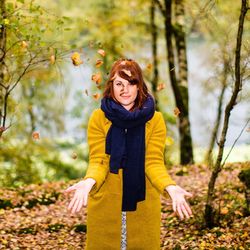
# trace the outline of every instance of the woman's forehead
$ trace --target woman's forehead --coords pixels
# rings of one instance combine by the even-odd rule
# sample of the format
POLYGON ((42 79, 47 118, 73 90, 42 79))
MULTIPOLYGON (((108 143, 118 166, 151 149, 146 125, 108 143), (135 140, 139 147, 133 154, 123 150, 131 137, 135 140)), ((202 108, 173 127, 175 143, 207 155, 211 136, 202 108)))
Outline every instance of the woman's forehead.
POLYGON ((112 80, 115 81, 119 81, 117 80, 121 81, 128 82, 127 80, 121 77, 116 73, 115 74, 112 80))

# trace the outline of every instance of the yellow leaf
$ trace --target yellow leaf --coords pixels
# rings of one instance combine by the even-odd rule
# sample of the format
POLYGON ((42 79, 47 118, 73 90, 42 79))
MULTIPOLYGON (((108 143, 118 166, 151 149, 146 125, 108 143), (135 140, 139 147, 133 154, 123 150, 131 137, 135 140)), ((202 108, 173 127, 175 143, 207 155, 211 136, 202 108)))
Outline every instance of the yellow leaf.
POLYGON ((71 57, 72 62, 74 66, 80 66, 78 65, 83 64, 83 61, 81 60, 80 55, 78 52, 74 52, 71 57))
POLYGON ((167 136, 166 139, 165 143, 167 146, 171 146, 174 142, 173 138, 169 136, 167 136))
POLYGON ((8 25, 9 23, 9 19, 6 18, 2 21, 4 21, 4 25, 8 25))
POLYGON ((28 43, 26 41, 22 41, 21 43, 21 47, 25 49, 26 48, 28 47, 28 43))
POLYGON ((147 63, 147 67, 146 65, 148 71, 151 71, 152 69, 152 64, 150 62, 148 65, 147 63))
POLYGON ((50 58, 50 63, 53 64, 55 63, 55 55, 51 55, 50 58))

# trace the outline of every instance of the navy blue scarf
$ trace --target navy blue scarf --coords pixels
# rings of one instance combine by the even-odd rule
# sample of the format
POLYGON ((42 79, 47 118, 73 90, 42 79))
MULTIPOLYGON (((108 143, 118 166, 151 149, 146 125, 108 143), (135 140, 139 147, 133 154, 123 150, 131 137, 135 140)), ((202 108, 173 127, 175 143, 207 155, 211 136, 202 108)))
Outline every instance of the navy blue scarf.
POLYGON ((107 134, 106 141, 106 146, 105 153, 110 155, 110 172, 113 173, 118 174, 119 167, 123 169, 123 188, 122 211, 135 211, 137 207, 137 202, 145 200, 146 185, 145 178, 145 123, 153 117, 155 110, 155 106, 154 99, 149 94, 141 109, 137 108, 133 111, 128 111, 120 104, 116 102, 111 98, 102 98, 101 103, 101 108, 105 115, 112 123, 112 124, 107 134))

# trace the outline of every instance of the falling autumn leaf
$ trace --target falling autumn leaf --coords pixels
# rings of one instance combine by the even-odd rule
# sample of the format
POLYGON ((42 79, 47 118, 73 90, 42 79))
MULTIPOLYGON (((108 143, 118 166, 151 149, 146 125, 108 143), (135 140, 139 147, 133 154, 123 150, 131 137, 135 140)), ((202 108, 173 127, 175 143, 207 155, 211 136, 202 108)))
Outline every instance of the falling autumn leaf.
POLYGON ((74 52, 71 57, 72 62, 74 66, 80 66, 78 65, 83 64, 83 61, 81 60, 80 55, 78 52, 74 52))
POLYGON ((100 93, 97 93, 92 95, 95 100, 98 100, 100 97, 101 96, 100 93))
POLYGON ((174 115, 177 117, 180 113, 180 111, 177 106, 174 110, 174 115))
POLYGON ((121 70, 128 76, 131 77, 132 76, 131 71, 125 69, 121 70))
POLYGON ((39 139, 40 139, 40 135, 39 132, 35 131, 32 133, 32 138, 36 140, 39 139))
POLYGON ((86 88, 85 91, 84 91, 87 96, 88 96, 88 90, 86 88))
POLYGON ((150 62, 149 65, 148 63, 146 67, 148 71, 151 71, 152 69, 152 64, 150 62))
POLYGON ((22 41, 21 43, 21 47, 24 49, 28 47, 28 45, 26 41, 22 41))
POLYGON ((102 56, 104 57, 106 53, 105 52, 103 49, 99 49, 97 52, 102 56))
POLYGON ((55 64, 55 58, 56 60, 55 55, 51 55, 50 58, 50 62, 52 65, 55 64))
POLYGON ((97 73, 91 76, 93 77, 90 79, 96 82, 96 84, 100 84, 102 79, 101 74, 99 71, 98 73, 97 73))
POLYGON ((100 59, 99 58, 96 62, 96 66, 97 68, 101 66, 103 63, 104 62, 100 59))
POLYGON ((77 159, 77 153, 73 152, 71 155, 72 159, 77 159))
POLYGON ((160 91, 165 88, 165 84, 164 83, 160 83, 159 85, 158 83, 157 90, 158 91, 160 91))

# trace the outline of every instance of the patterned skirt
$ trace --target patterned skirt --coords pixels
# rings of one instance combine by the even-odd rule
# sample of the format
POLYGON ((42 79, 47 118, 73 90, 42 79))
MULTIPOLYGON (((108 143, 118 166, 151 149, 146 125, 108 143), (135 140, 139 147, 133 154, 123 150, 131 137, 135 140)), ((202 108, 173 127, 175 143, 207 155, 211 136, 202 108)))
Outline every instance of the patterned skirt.
POLYGON ((126 212, 124 211, 122 211, 122 221, 121 236, 121 250, 126 250, 127 244, 127 240, 126 233, 127 235, 126 226, 126 212))

